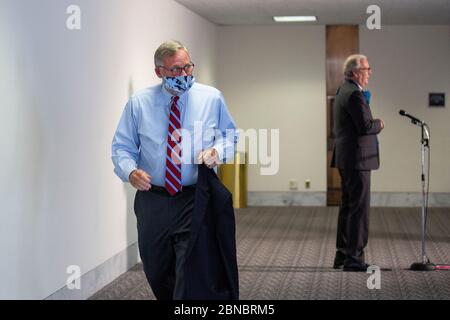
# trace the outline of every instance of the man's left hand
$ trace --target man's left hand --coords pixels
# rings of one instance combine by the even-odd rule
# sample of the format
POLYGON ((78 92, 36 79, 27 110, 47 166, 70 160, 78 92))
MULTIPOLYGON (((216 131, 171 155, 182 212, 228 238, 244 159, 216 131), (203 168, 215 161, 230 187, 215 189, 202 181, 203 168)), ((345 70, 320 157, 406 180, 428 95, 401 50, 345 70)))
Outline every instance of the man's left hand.
POLYGON ((204 163, 210 169, 215 167, 219 162, 218 154, 217 150, 213 148, 209 148, 209 149, 203 151, 199 153, 198 159, 198 163, 200 164, 204 163))

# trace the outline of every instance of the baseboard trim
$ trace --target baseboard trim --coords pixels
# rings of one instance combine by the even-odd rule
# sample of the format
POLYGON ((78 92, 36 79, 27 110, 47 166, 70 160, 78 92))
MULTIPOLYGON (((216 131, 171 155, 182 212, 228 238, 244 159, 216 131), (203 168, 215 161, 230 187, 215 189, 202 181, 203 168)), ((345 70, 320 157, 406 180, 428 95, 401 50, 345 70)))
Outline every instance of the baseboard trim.
POLYGON ((79 289, 69 289, 65 286, 44 299, 47 300, 85 300, 92 296, 95 293, 140 262, 140 260, 137 241, 119 253, 106 261, 94 269, 82 275, 80 280, 81 288, 79 289))
POLYGON ((291 192, 248 192, 248 206, 326 206, 326 192, 291 192))
MULTIPOLYGON (((248 206, 326 206, 326 192, 248 192, 248 206)), ((421 193, 405 192, 371 192, 371 207, 422 207, 422 197, 421 193)), ((450 207, 450 193, 429 193, 428 206, 430 207, 450 207)))
MULTIPOLYGON (((384 207, 422 207, 423 198, 421 193, 411 192, 373 192, 371 195, 371 206, 384 207)), ((450 193, 430 193, 428 197, 428 207, 450 207, 450 193)))

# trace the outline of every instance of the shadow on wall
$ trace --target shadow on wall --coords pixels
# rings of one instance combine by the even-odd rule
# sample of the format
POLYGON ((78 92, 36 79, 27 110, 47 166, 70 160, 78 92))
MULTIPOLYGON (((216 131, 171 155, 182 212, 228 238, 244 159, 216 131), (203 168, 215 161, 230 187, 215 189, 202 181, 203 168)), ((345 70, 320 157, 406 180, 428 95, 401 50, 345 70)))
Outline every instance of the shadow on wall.
POLYGON ((128 183, 125 183, 123 186, 126 196, 127 208, 126 223, 127 241, 128 245, 127 252, 127 269, 129 269, 136 265, 140 260, 138 249, 137 238, 137 222, 134 210, 134 203, 135 195, 137 190, 128 183))
MULTIPOLYGON (((126 223, 127 245, 128 243, 127 258, 127 269, 132 268, 135 264, 140 262, 140 259, 137 242, 137 222, 134 210, 134 203, 135 195, 137 190, 129 183, 124 183, 123 187, 126 195, 127 208, 126 223)), ((131 75, 129 79, 128 90, 128 96, 131 97, 134 93, 134 88, 133 79, 131 75)))

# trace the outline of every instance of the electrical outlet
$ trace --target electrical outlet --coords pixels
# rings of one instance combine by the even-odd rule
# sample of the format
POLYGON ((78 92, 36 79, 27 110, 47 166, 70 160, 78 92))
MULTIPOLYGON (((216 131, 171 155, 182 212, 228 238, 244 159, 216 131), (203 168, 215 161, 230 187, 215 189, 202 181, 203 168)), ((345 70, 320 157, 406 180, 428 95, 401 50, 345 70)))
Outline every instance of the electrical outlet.
POLYGON ((311 185, 311 181, 308 179, 306 180, 305 181, 305 189, 310 189, 311 185))
POLYGON ((298 190, 298 184, 297 180, 289 180, 289 189, 292 190, 298 190))

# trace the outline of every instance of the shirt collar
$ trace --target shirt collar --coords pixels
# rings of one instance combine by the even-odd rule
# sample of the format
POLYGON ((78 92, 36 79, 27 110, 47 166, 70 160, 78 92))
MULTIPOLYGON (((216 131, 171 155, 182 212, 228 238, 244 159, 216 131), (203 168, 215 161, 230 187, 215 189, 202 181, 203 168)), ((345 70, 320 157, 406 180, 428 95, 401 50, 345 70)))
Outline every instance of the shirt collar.
POLYGON ((360 84, 356 81, 350 78, 347 78, 347 80, 357 85, 360 90, 360 91, 364 91, 360 84))
MULTIPOLYGON (((170 105, 171 102, 173 97, 175 97, 169 92, 168 92, 166 88, 161 84, 161 92, 166 105, 170 105)), ((179 96, 180 97, 178 101, 179 106, 185 106, 187 102, 187 98, 189 93, 189 91, 188 91, 179 96)))

